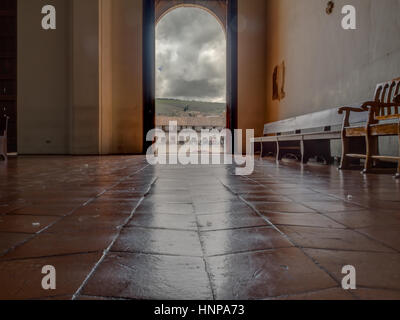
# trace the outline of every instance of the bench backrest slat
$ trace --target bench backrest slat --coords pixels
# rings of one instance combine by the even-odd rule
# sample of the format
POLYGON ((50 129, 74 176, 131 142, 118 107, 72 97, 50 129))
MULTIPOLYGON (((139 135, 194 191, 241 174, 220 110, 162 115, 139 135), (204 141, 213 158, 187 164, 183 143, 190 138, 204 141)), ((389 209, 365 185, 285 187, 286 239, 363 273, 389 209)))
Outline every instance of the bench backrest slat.
MULTIPOLYGON (((386 103, 393 103, 395 98, 400 92, 400 77, 391 81, 386 82, 378 84, 376 89, 375 96, 375 101, 386 103)), ((391 115, 399 113, 399 107, 388 107, 386 108, 380 108, 378 116, 384 116, 391 115)))
MULTIPOLYGON (((399 80, 396 86, 395 92, 394 93, 394 97, 398 97, 400 94, 400 82, 399 80)), ((400 113, 400 108, 398 107, 396 107, 396 112, 397 114, 400 113)))

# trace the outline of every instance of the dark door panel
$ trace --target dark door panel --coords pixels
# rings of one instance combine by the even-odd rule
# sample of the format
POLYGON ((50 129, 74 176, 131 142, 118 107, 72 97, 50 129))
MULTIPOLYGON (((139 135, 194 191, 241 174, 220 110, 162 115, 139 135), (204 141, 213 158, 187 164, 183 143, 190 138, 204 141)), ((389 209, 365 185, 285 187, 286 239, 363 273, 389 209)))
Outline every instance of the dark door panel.
POLYGON ((4 120, 6 116, 9 117, 8 130, 7 134, 8 138, 8 152, 13 153, 17 152, 17 81, 16 77, 17 71, 17 0, 0 0, 0 117, 2 122, 0 126, 4 127, 5 122, 4 120))

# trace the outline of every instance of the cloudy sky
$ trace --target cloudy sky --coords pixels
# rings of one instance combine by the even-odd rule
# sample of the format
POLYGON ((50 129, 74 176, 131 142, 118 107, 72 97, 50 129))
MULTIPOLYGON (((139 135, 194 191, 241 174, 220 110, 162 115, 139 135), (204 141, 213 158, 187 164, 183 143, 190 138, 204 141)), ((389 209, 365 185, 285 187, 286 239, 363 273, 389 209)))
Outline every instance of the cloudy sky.
POLYGON ((226 42, 224 32, 217 19, 203 9, 183 7, 174 10, 163 17, 156 26, 156 98, 173 98, 191 100, 219 102, 225 102, 226 98, 226 42))

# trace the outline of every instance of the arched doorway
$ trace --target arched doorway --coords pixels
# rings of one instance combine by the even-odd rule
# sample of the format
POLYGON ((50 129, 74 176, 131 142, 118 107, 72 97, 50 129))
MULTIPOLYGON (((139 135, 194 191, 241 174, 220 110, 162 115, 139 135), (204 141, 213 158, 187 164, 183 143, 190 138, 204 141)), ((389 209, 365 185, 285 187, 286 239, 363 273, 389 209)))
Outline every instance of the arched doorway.
POLYGON ((237 0, 143 0, 143 106, 144 154, 151 143, 146 140, 146 136, 149 131, 155 128, 156 124, 155 120, 156 116, 155 101, 155 87, 156 79, 155 74, 156 70, 155 61, 155 30, 156 24, 164 15, 178 7, 187 6, 201 8, 214 15, 221 24, 226 33, 226 101, 226 127, 232 130, 237 128, 237 0))
POLYGON ((167 132, 170 121, 176 121, 179 128, 190 129, 196 132, 200 136, 203 129, 213 130, 220 133, 226 126, 226 30, 221 20, 208 9, 195 5, 178 5, 166 11, 156 22, 156 127, 167 132))

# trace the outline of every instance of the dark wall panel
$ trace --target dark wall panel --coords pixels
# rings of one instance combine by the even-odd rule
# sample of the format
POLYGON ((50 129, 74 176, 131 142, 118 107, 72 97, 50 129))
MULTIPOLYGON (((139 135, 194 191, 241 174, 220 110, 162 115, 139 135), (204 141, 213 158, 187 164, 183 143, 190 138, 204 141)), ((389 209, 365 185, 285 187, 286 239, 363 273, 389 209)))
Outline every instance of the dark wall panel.
POLYGON ((12 153, 17 152, 17 124, 16 93, 17 55, 17 0, 2 0, 0 3, 0 119, 1 117, 0 125, 3 129, 5 122, 5 117, 9 116, 8 137, 8 152, 12 153))

